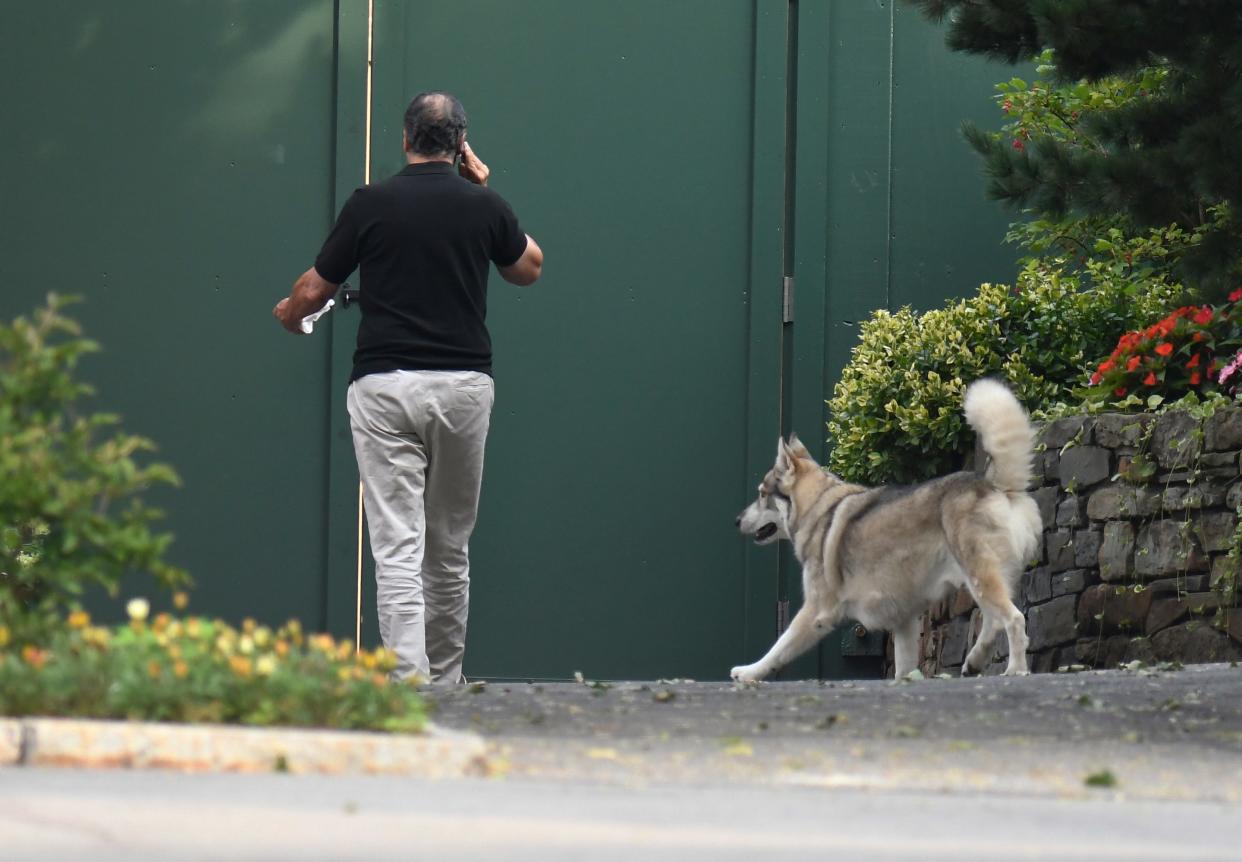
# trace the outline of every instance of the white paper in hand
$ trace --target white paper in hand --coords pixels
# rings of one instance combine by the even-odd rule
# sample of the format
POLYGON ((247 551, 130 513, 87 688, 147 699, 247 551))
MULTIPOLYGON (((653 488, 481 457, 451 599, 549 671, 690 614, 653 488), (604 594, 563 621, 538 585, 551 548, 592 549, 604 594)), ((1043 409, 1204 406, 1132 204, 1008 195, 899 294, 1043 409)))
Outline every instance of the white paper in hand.
POLYGON ((309 334, 313 332, 314 323, 321 317, 331 310, 335 303, 333 299, 329 299, 325 305, 318 311, 304 317, 301 322, 302 333, 309 334))

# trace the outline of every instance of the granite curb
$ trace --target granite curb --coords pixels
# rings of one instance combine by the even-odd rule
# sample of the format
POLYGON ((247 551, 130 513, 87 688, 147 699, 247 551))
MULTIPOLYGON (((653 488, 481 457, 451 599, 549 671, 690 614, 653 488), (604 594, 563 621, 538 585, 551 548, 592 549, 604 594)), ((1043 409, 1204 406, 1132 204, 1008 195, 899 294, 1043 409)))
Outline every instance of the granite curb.
POLYGON ((274 772, 334 774, 380 774, 443 778, 487 773, 487 746, 479 735, 431 726, 419 735, 295 728, 264 728, 35 717, 0 720, 0 766, 59 766, 93 768, 152 768, 199 772, 274 772))

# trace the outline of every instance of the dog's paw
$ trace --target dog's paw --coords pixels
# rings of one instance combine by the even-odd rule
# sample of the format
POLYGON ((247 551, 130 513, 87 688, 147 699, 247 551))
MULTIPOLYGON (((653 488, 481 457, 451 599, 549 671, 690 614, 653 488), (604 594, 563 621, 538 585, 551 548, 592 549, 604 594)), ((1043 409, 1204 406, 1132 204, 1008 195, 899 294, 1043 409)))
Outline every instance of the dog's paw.
POLYGON ((731 677, 734 681, 743 683, 756 682, 763 680, 767 675, 766 670, 762 668, 760 664, 756 663, 751 665, 734 667, 731 671, 731 677))

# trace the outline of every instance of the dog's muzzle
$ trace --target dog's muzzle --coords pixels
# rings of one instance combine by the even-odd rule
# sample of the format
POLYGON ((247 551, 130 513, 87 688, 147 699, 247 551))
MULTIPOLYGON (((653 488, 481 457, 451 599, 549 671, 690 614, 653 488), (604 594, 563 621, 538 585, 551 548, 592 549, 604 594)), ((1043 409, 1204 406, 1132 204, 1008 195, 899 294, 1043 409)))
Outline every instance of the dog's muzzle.
POLYGON ((756 503, 748 507, 740 514, 735 523, 740 531, 745 535, 752 536, 756 544, 765 545, 779 539, 782 533, 777 513, 760 506, 756 503))

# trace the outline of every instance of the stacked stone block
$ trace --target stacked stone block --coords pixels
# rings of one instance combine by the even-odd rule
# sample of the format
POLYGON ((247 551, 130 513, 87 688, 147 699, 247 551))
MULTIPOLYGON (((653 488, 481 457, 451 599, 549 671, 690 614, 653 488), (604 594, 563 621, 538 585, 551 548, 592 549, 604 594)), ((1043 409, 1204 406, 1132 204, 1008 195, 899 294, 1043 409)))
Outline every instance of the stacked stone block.
MULTIPOLYGON (((1183 411, 1159 415, 1109 414, 1068 418, 1050 422, 1040 430, 1033 492, 1045 526, 1039 554, 1015 586, 1015 602, 1027 617, 1028 661, 1034 673, 1071 666, 1112 667, 1135 660, 1191 663, 1242 660, 1242 611, 1224 587, 1231 576, 1226 559, 1233 540, 1242 489, 1242 408, 1227 408, 1204 419, 1183 411)), ((964 588, 934 604, 924 621, 920 667, 925 674, 957 673, 981 626, 980 613, 964 588)), ((1008 649, 1001 635, 987 673, 1003 671, 1008 649)))

